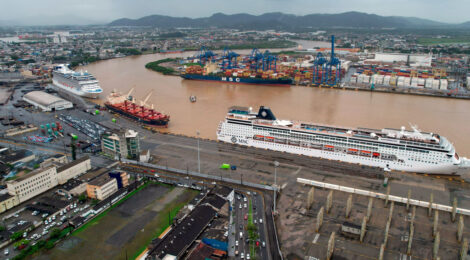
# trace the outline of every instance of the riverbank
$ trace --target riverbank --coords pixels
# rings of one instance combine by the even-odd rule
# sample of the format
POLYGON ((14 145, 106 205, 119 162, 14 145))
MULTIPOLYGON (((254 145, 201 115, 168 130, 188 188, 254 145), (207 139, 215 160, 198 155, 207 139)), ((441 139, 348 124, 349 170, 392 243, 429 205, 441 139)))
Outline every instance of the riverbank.
POLYGON ((180 59, 170 58, 165 58, 167 59, 163 59, 152 62, 147 63, 145 66, 145 68, 158 72, 159 72, 165 75, 179 75, 179 72, 176 71, 174 67, 172 67, 168 66, 168 62, 169 63, 177 64, 177 61, 180 59), (161 66, 161 64, 167 64, 167 66, 161 66))

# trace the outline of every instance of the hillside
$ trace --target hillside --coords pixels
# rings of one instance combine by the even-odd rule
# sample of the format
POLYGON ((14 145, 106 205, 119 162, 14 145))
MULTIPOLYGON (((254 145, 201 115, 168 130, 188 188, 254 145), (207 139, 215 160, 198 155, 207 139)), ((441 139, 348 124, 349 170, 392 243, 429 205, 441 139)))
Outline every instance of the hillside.
POLYGON ((164 28, 189 27, 196 28, 218 27, 223 28, 252 29, 281 29, 315 27, 323 28, 328 27, 359 28, 407 28, 436 27, 449 26, 449 24, 442 23, 430 20, 412 17, 388 16, 382 16, 358 12, 347 12, 338 14, 311 14, 302 16, 280 13, 267 13, 260 15, 252 15, 243 13, 229 15, 221 13, 216 13, 209 17, 201 18, 174 17, 159 15, 153 15, 135 19, 122 18, 114 21, 109 24, 111 26, 150 26, 164 28))

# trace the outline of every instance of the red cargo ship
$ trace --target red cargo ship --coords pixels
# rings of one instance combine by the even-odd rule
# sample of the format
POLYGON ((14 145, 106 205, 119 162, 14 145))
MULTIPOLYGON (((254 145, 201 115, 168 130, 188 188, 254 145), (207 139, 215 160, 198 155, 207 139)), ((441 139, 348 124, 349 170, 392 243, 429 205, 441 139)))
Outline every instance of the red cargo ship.
POLYGON ((153 109, 153 105, 149 108, 146 103, 152 93, 150 92, 147 96, 144 101, 141 101, 141 105, 137 105, 135 100, 130 95, 134 89, 130 89, 132 90, 125 96, 120 93, 113 91, 108 97, 108 99, 105 103, 106 108, 110 110, 142 123, 154 126, 164 127, 168 126, 169 119, 169 115, 163 114, 153 109))

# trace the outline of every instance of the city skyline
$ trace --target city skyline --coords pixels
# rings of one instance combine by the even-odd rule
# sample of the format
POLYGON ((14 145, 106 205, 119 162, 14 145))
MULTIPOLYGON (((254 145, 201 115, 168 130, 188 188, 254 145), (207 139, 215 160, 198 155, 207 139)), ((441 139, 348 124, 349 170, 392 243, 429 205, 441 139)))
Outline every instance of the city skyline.
POLYGON ((70 1, 45 0, 41 2, 27 0, 19 2, 2 2, 0 25, 34 25, 105 24, 120 18, 138 18, 155 14, 179 17, 206 17, 219 12, 227 14, 246 13, 257 15, 269 12, 280 12, 297 15, 303 15, 317 13, 340 13, 354 11, 369 13, 384 16, 405 16, 423 18, 448 23, 462 23, 470 20, 470 16, 466 11, 470 7, 470 3, 462 0, 445 1, 429 0, 414 0, 410 1, 402 0, 393 1, 373 0, 356 0, 352 1, 342 0, 327 2, 300 0, 287 1, 283 0, 263 0, 255 1, 239 0, 235 6, 225 1, 208 0, 194 1, 187 0, 183 1, 140 0, 133 1, 123 0, 110 0, 98 1, 85 0, 78 2, 70 1))

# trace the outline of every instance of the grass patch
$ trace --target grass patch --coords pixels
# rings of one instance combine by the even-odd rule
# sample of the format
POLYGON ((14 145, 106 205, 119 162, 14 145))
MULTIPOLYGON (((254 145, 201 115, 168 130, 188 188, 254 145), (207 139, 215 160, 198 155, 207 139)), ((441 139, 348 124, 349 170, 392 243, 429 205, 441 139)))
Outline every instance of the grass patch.
POLYGON ((109 212, 109 211, 118 206, 136 193, 146 187, 150 182, 146 182, 146 183, 135 190, 126 195, 123 199, 119 200, 118 202, 114 204, 109 208, 87 223, 83 225, 77 229, 72 233, 72 235, 76 235, 83 231, 90 226, 95 224, 109 212))
POLYGON ((252 201, 250 198, 249 202, 249 206, 248 223, 247 228, 248 232, 248 236, 250 240, 249 244, 250 248, 250 251, 251 259, 255 260, 256 258, 256 251, 255 242, 258 238, 257 228, 256 225, 253 224, 253 216, 252 201))
POLYGON ((173 68, 172 68, 161 66, 158 64, 169 62, 173 62, 177 60, 178 59, 169 58, 165 58, 167 59, 164 59, 152 62, 147 63, 145 66, 147 69, 150 69, 154 71, 162 73, 165 75, 170 75, 176 72, 175 71, 173 68))

